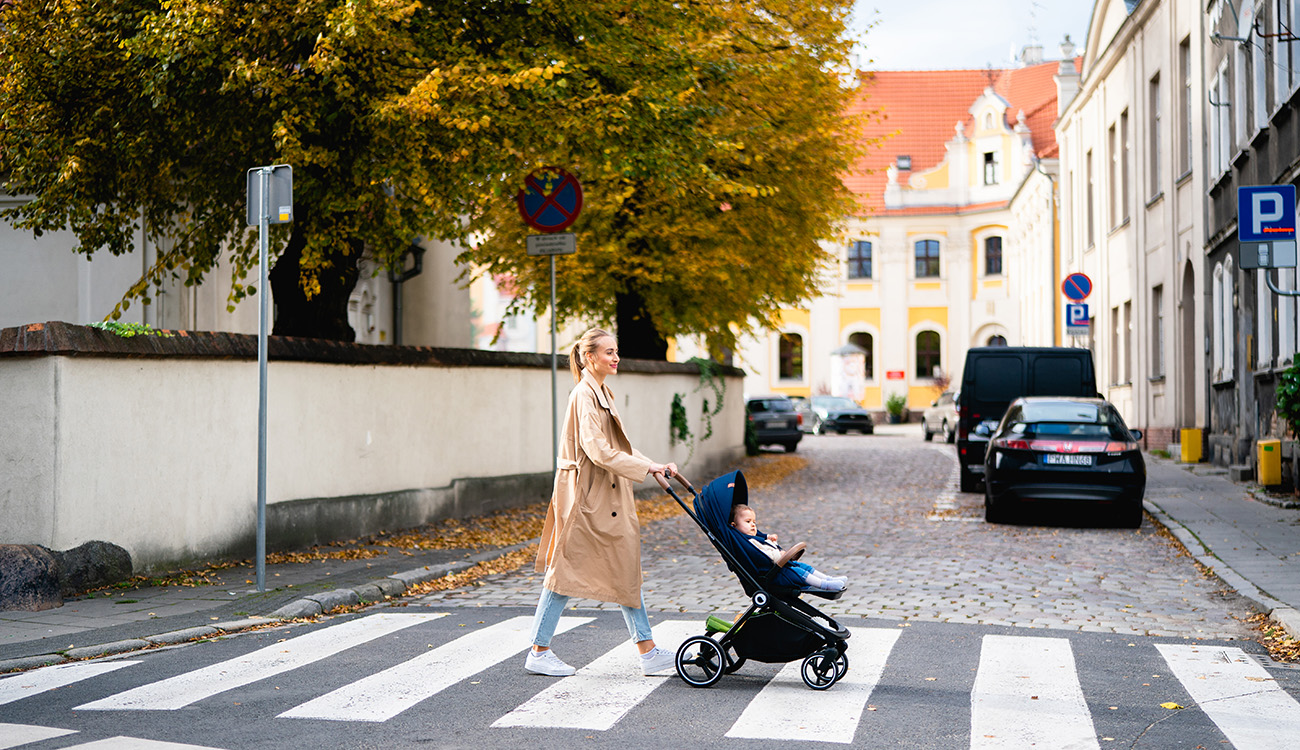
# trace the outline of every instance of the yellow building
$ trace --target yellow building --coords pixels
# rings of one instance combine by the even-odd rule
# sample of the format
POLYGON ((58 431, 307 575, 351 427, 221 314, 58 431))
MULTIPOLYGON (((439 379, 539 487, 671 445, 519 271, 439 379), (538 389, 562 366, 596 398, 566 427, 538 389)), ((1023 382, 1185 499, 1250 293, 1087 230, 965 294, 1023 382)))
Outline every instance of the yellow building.
MULTIPOLYGON (((883 117, 869 128, 868 136, 885 138, 844 182, 860 198, 858 215, 845 218, 845 246, 834 249, 841 261, 837 275, 824 281, 823 294, 804 308, 783 311, 780 329, 747 341, 738 364, 749 371, 746 392, 803 395, 837 392, 858 399, 867 409, 880 410, 892 394, 903 394, 910 409, 924 409, 938 394, 946 376, 958 380, 967 347, 992 344, 1043 345, 1052 341, 1026 341, 1021 333, 1023 269, 1052 267, 1041 260, 1054 253, 1052 232, 1014 232, 1012 202, 1022 185, 1056 154, 1052 125, 1057 115, 1057 62, 1042 62, 1039 48, 1027 48, 1021 67, 1000 70, 882 71, 863 75, 860 107, 878 110, 883 117), (855 344, 865 351, 865 380, 848 389, 836 372, 845 344, 855 344), (1037 263, 1021 263, 1021 256, 1036 257, 1037 263)), ((1040 201, 1046 224, 1052 226, 1050 201, 1040 201)), ((1032 279, 1036 287, 1052 279, 1032 279)))

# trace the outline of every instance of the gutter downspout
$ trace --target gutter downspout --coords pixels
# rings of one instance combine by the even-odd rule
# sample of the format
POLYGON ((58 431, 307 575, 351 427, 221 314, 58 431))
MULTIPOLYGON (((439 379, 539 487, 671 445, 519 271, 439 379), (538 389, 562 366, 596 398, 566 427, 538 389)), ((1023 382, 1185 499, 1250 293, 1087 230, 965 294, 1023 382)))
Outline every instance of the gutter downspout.
POLYGON ((1034 169, 1049 179, 1050 188, 1051 220, 1051 282, 1049 286, 1052 298, 1052 346, 1061 346, 1061 341, 1059 321, 1059 301, 1055 297, 1055 291, 1060 273, 1059 268, 1058 231, 1056 185, 1056 177, 1041 168, 1041 158, 1034 158, 1034 169))

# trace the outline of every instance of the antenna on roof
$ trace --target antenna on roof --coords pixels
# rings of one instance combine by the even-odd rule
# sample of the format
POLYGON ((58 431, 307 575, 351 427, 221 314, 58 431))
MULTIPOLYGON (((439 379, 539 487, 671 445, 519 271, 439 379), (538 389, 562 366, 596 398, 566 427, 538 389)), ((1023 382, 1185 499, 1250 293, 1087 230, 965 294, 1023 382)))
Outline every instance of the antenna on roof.
POLYGON ((1028 45, 1038 45, 1039 41, 1037 25, 1037 17, 1038 11, 1044 7, 1038 0, 1030 0, 1029 22, 1028 29, 1028 45))

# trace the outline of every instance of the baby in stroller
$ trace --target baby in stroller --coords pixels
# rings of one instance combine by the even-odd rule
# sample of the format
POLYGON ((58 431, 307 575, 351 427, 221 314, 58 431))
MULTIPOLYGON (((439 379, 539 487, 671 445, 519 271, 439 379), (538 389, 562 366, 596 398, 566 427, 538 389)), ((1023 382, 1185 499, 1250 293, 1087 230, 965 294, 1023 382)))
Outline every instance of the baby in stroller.
MULTIPOLYGON (((777 535, 763 533, 758 530, 755 511, 749 506, 744 504, 732 505, 731 526, 745 536, 751 544, 776 563, 785 551, 777 544, 777 535)), ((807 589, 821 591, 843 591, 847 583, 847 576, 829 576, 802 562, 791 560, 784 567, 799 576, 807 589)))

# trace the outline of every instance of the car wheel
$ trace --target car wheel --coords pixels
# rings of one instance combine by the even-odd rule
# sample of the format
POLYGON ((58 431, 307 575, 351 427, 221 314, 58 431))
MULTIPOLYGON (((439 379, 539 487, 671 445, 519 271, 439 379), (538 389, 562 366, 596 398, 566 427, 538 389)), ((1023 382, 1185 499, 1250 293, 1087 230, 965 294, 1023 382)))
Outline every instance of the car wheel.
POLYGON ((946 443, 951 444, 955 442, 955 432, 949 424, 945 420, 942 426, 942 431, 943 441, 946 443))
POLYGON ((1120 526, 1126 528, 1131 528, 1136 529, 1141 527, 1144 518, 1143 505, 1139 502, 1123 509, 1119 517, 1120 526))
POLYGON ((1003 504, 995 504, 990 497, 986 494, 985 503, 985 521, 989 523, 1004 524, 1010 522, 1010 516, 1003 504))
POLYGON ((825 435, 825 426, 822 420, 818 417, 815 417, 813 423, 813 434, 818 435, 825 435))
POLYGON ((923 440, 928 442, 932 440, 934 433, 930 431, 928 423, 923 420, 923 440))
POLYGON ((961 465, 959 471, 960 491, 964 493, 972 493, 977 491, 979 478, 964 465, 961 465))
POLYGON ((796 451, 798 443, 796 442, 790 442, 784 444, 784 448, 786 453, 792 453, 796 451))

